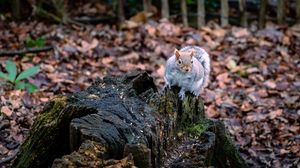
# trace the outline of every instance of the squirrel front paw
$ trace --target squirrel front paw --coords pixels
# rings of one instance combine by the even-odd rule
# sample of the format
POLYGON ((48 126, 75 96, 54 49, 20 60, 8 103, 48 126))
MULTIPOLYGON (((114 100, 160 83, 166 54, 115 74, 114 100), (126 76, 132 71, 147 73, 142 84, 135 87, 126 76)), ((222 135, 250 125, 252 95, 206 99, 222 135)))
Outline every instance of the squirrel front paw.
POLYGON ((163 88, 163 90, 170 89, 171 87, 169 83, 166 83, 163 88))
POLYGON ((196 90, 192 92, 194 96, 198 97, 200 95, 201 91, 202 90, 196 90))
POLYGON ((179 96, 181 100, 183 100, 185 96, 185 92, 186 91, 182 90, 179 92, 179 96))

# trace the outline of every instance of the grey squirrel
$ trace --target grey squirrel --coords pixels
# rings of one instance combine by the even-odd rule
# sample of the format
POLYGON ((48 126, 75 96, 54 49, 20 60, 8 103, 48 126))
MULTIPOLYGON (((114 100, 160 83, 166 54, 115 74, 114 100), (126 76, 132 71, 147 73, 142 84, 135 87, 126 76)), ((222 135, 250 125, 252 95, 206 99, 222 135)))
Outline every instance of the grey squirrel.
POLYGON ((165 82, 165 87, 177 86, 181 88, 179 96, 182 100, 185 96, 185 92, 188 91, 195 95, 195 96, 199 96, 203 89, 207 85, 209 77, 210 71, 210 59, 208 53, 203 49, 197 46, 188 46, 179 50, 175 49, 174 55, 170 57, 167 61, 165 68, 164 78, 165 82))

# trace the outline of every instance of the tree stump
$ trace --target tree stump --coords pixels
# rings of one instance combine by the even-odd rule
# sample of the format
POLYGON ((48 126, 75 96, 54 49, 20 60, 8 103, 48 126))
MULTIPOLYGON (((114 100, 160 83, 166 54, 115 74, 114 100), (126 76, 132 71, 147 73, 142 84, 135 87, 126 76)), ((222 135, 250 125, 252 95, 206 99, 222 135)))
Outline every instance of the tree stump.
POLYGON ((35 122, 26 140, 21 146, 13 166, 17 168, 48 167, 56 168, 69 167, 137 167, 145 168, 156 167, 202 167, 206 166, 227 167, 246 167, 244 160, 239 154, 231 140, 222 122, 205 119, 203 99, 194 97, 189 92, 182 102, 178 97, 178 87, 158 92, 152 78, 145 72, 134 72, 123 76, 114 77, 108 76, 102 80, 98 79, 85 91, 66 96, 58 97, 49 102, 35 122))

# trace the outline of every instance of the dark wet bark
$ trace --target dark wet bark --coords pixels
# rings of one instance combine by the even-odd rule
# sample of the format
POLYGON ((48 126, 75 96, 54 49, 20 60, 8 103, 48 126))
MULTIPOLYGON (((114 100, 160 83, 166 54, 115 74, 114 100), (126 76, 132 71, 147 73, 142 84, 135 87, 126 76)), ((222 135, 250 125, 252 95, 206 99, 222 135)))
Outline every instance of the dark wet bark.
POLYGON ((118 77, 106 77, 102 80, 97 80, 88 90, 63 97, 59 97, 51 101, 35 122, 28 137, 22 145, 14 163, 14 167, 51 167, 55 168, 62 167, 110 167, 117 166, 130 167, 134 165, 138 167, 201 167, 205 166, 230 167, 246 167, 245 163, 235 148, 223 124, 218 121, 212 121, 205 118, 203 100, 195 97, 188 93, 182 102, 178 97, 178 88, 167 89, 163 92, 158 92, 151 77, 145 72, 136 72, 118 77))

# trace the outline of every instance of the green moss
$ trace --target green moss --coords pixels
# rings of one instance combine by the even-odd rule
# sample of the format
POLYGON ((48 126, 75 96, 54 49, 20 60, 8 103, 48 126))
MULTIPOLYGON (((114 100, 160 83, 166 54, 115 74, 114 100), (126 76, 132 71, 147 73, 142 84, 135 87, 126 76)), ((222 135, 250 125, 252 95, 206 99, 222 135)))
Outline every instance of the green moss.
POLYGON ((194 136, 199 136, 205 131, 206 131, 209 126, 209 122, 206 120, 200 120, 199 122, 192 124, 186 128, 186 132, 189 133, 194 136))
POLYGON ((52 100, 44 109, 40 116, 36 120, 28 137, 21 146, 19 154, 13 166, 17 168, 20 167, 38 167, 33 165, 33 164, 37 165, 41 164, 37 158, 47 154, 51 153, 52 148, 47 145, 49 141, 54 141, 57 136, 58 130, 57 132, 58 126, 57 119, 61 111, 67 103, 67 97, 61 96, 62 97, 57 97, 52 100))

